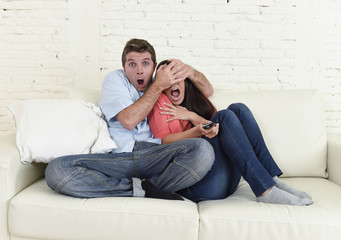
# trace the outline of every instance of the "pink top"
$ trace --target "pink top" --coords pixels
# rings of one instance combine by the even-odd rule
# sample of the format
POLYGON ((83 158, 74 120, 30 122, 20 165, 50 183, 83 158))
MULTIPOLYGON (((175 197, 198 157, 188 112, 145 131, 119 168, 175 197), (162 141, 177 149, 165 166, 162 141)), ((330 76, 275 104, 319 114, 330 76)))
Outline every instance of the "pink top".
POLYGON ((165 136, 169 135, 167 134, 182 132, 186 130, 191 128, 191 125, 189 121, 185 120, 178 120, 178 119, 168 122, 165 121, 173 116, 169 115, 163 115, 159 113, 163 110, 160 110, 160 107, 164 107, 167 108, 167 106, 163 104, 165 103, 172 104, 168 97, 163 93, 162 93, 158 99, 152 110, 148 116, 148 120, 150 127, 151 130, 155 138, 160 138, 163 140, 165 136))

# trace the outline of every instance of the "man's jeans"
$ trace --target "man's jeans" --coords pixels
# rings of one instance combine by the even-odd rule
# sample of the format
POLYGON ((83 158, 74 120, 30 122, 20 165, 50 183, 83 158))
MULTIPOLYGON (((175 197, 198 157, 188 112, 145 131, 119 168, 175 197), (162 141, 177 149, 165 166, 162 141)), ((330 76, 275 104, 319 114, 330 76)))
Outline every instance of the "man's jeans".
POLYGON ((214 161, 214 152, 212 147, 205 139, 186 139, 172 144, 164 145, 143 142, 135 144, 134 152, 99 154, 88 154, 65 156, 54 159, 48 165, 45 172, 46 181, 49 187, 58 192, 75 197, 85 198, 117 196, 139 196, 143 197, 145 192, 141 187, 141 179, 146 179, 159 188, 170 192, 174 192, 190 186, 196 183, 203 178, 210 169, 214 161))
POLYGON ((248 183, 256 196, 260 195, 275 184, 273 177, 283 174, 272 157, 265 143, 258 125, 253 115, 246 105, 240 103, 229 105, 228 109, 219 111, 213 116, 212 121, 220 124, 218 136, 208 140, 214 148, 216 158, 211 170, 200 182, 190 187, 179 192, 182 195, 196 202, 204 200, 225 198, 235 191, 242 175, 248 183))

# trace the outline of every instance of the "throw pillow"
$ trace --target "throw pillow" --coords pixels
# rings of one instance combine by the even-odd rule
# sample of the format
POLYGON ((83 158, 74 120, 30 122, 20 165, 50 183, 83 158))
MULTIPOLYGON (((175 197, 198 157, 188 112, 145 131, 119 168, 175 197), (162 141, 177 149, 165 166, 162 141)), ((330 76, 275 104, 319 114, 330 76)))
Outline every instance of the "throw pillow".
POLYGON ((101 118, 102 114, 101 110, 95 105, 78 99, 36 99, 34 100, 23 100, 10 105, 8 108, 15 120, 17 130, 16 135, 16 143, 20 153, 20 158, 23 163, 40 162, 48 163, 51 159, 65 155, 95 153, 106 153, 111 151, 117 146, 110 137, 107 127, 106 122, 101 118))

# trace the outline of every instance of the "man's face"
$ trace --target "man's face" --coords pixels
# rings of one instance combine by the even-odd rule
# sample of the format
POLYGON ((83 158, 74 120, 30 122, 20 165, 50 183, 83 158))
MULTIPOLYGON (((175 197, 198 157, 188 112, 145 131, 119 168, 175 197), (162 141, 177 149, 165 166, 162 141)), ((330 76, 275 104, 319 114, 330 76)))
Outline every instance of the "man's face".
POLYGON ((150 53, 146 51, 147 52, 129 52, 126 56, 126 61, 123 67, 126 75, 131 84, 139 91, 145 91, 151 82, 153 73, 156 66, 156 63, 153 62, 151 58, 151 54, 150 53))

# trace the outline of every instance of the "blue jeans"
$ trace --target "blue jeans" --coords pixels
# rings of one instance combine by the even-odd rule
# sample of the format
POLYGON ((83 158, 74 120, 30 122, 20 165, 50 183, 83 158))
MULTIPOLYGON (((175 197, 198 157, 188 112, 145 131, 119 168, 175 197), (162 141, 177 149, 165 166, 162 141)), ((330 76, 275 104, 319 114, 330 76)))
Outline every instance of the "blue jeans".
POLYGON ((198 183, 179 192, 182 195, 196 202, 204 200, 219 199, 225 198, 233 193, 236 189, 239 183, 241 176, 248 182, 255 195, 259 196, 275 184, 273 177, 281 175, 281 171, 275 162, 267 148, 258 125, 251 112, 246 105, 239 103, 229 105, 228 109, 217 112, 213 117, 211 121, 219 123, 220 126, 218 135, 211 139, 207 139, 213 147, 215 152, 215 161, 210 172, 198 183))
POLYGON ((141 187, 141 179, 146 179, 159 188, 170 192, 174 192, 190 186, 196 183, 203 178, 210 169, 214 161, 214 152, 212 147, 205 139, 186 139, 172 144, 164 145, 142 142, 136 143, 133 152, 101 154, 88 154, 64 156, 52 160, 48 165, 45 172, 45 176, 48 186, 57 192, 75 197, 85 198, 117 196, 144 196, 144 191, 141 187))

